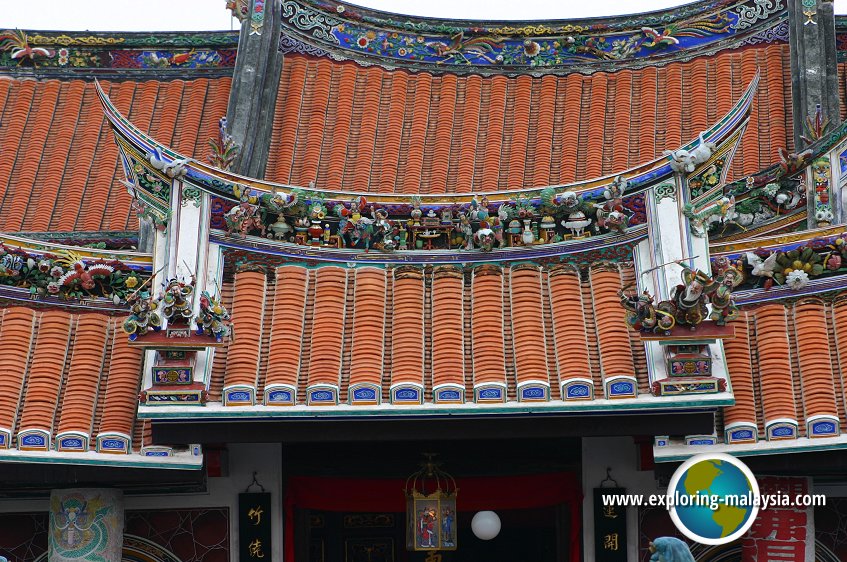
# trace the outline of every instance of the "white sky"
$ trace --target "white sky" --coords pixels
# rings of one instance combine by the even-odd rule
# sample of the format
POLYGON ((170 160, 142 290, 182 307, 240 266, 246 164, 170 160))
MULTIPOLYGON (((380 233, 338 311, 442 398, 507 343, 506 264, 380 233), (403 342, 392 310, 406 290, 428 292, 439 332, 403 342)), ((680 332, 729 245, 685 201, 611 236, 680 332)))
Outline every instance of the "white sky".
MULTIPOLYGON (((0 15, 0 29, 14 28, 45 30, 138 31, 193 30, 216 30, 237 28, 237 21, 232 19, 225 7, 225 0, 4 0, 0 15)), ((683 3, 678 0, 537 0, 420 0, 356 0, 358 4, 382 10, 415 15, 469 19, 552 19, 593 17, 662 9, 683 3)), ((847 0, 836 0, 836 13, 847 13, 847 0)))

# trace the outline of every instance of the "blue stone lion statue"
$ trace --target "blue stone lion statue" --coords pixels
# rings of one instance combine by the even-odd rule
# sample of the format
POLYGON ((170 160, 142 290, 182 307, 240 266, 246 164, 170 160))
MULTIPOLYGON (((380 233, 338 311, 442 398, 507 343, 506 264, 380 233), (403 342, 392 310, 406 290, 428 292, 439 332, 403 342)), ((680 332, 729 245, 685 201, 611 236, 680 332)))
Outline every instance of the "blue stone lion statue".
POLYGON ((650 562, 695 562, 688 546, 684 541, 674 537, 658 537, 650 543, 650 549, 651 555, 650 562))

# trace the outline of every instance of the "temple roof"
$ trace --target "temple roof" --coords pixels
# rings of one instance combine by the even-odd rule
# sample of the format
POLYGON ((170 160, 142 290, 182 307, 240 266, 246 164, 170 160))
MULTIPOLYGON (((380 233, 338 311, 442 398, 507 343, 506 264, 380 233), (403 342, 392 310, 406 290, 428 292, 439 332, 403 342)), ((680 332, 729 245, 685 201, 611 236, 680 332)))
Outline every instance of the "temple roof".
MULTIPOLYGON (((118 151, 102 111, 93 82, 76 79, 13 79, 0 75, 0 138, 4 139, 0 170, 0 231, 136 230, 138 222, 131 198, 121 180, 125 178, 118 162, 118 151)), ((219 118, 225 115, 231 79, 227 77, 161 81, 150 75, 150 79, 101 83, 116 105, 129 114, 141 129, 180 148, 185 153, 203 160, 208 152, 207 141, 216 134, 219 118)))
MULTIPOLYGON (((42 462, 96 464, 125 466, 153 464, 142 455, 142 448, 150 444, 149 428, 135 417, 142 355, 139 349, 131 348, 120 326, 121 319, 94 313, 73 314, 57 309, 39 311, 19 306, 0 309, 0 346, 3 350, 6 368, 0 382, 0 462, 42 462)), ((154 464, 175 468, 200 468, 200 458, 187 459, 180 456, 163 460, 156 455, 154 464)))
MULTIPOLYGON (((811 449, 847 448, 847 439, 839 434, 847 432, 847 377, 843 366, 844 354, 839 344, 847 337, 847 301, 842 293, 836 298, 802 300, 791 304, 773 303, 747 309, 734 325, 736 337, 725 342, 725 352, 730 373, 735 404, 723 410, 722 420, 718 419, 717 440, 727 452, 738 455, 765 454, 800 452, 811 449), (733 432, 750 432, 735 440, 738 444, 726 445, 733 437, 733 432), (768 436, 770 443, 752 444, 752 435, 764 441, 768 436)), ((697 446, 673 444, 666 448, 656 447, 657 460, 673 461, 705 451, 716 451, 715 446, 697 446)))
POLYGON ((790 69, 787 44, 731 51, 667 66, 589 75, 494 77, 418 74, 291 54, 285 58, 274 117, 274 130, 265 178, 275 182, 305 186, 313 180, 319 189, 359 192, 446 193, 486 192, 567 183, 621 171, 655 158, 693 138, 727 113, 759 70, 761 77, 749 126, 734 160, 731 179, 760 170, 776 160, 776 148, 793 146, 790 101, 790 69))
MULTIPOLYGON (((208 398, 224 406, 142 407, 142 416, 163 417, 180 410, 180 417, 264 415, 270 416, 339 414, 325 407, 336 403, 383 415, 447 414, 451 412, 484 413, 479 407, 491 406, 489 412, 593 410, 692 407, 690 400, 656 399, 650 393, 644 345, 628 331, 617 291, 634 277, 631 268, 607 264, 580 275, 579 270, 568 266, 548 268, 527 264, 506 267, 483 265, 469 270, 457 266, 377 268, 280 266, 268 272, 249 270, 236 272, 233 283, 224 286, 224 303, 232 313, 236 340, 226 348, 216 350, 208 398), (234 406, 252 405, 243 393, 254 393, 256 407, 247 413, 234 406), (334 398, 316 397, 325 391, 334 398), (440 394, 445 390, 452 392, 449 399, 440 394), (289 401, 280 392, 291 392, 289 401)), ((730 398, 726 393, 697 398, 700 406, 720 404, 730 398)))
POLYGON ((20 42, 47 54, 30 60, 11 58, 13 49, 0 50, 0 138, 4 139, 0 164, 0 231, 120 231, 137 229, 138 222, 119 167, 117 149, 110 134, 91 77, 99 77, 119 108, 131 115, 140 128, 203 160, 208 153, 207 142, 217 131, 218 121, 226 112, 238 36, 233 33, 113 33, 18 31, 20 42))

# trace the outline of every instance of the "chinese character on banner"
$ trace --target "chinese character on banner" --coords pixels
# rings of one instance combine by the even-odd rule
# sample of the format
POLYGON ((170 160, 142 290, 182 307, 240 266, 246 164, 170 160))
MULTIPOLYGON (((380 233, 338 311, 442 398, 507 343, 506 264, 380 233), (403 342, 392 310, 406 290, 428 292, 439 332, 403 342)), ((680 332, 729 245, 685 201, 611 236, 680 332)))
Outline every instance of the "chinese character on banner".
POLYGON ((238 530, 239 538, 239 561, 244 562, 249 561, 256 562, 272 559, 272 524, 271 520, 272 506, 270 493, 241 493, 239 497, 239 526, 238 530))
POLYGON ((596 562, 627 562, 626 508, 616 505, 612 505, 609 499, 623 496, 626 492, 625 488, 602 487, 594 489, 594 514, 595 558, 596 562))

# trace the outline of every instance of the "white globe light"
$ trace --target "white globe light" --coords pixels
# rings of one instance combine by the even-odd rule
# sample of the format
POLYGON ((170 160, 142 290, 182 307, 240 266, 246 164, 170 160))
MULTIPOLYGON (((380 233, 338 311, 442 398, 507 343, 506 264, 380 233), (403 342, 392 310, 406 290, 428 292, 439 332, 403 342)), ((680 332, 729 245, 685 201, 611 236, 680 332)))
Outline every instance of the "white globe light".
POLYGON ((480 511, 473 516, 471 523, 472 531, 476 537, 482 540, 490 540, 496 537, 499 533, 501 529, 501 522, 499 517, 494 511, 480 511))

